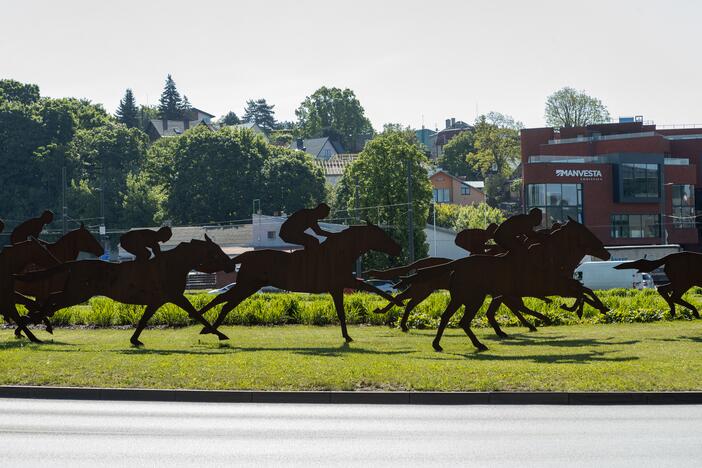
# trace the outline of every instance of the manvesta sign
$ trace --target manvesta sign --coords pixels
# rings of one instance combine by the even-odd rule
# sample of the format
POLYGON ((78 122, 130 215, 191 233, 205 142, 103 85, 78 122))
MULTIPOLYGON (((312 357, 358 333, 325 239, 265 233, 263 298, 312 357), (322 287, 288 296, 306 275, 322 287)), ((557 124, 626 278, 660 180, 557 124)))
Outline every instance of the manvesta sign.
POLYGON ((601 170, 597 169, 556 169, 554 174, 558 177, 575 177, 580 179, 589 180, 602 180, 602 174, 601 170))

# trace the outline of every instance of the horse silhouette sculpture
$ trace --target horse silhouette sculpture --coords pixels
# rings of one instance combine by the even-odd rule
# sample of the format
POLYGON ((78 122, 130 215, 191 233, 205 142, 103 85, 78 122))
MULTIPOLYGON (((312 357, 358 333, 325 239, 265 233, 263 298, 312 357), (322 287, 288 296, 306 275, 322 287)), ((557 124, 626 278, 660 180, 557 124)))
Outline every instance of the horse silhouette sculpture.
MULTIPOLYGON (((52 263, 39 262, 27 266, 30 268, 47 268, 56 264, 74 260, 78 257, 80 252, 86 252, 98 257, 103 254, 103 248, 95 237, 81 224, 80 228, 70 231, 54 243, 46 243, 39 241, 52 255, 52 263)), ((39 303, 46 301, 52 292, 61 291, 66 277, 54 276, 50 280, 37 282, 15 281, 15 291, 23 295, 17 297, 21 303, 31 310, 37 309, 39 303), (28 301, 24 296, 34 296, 35 301, 28 301)), ((48 333, 53 333, 53 328, 47 317, 42 317, 48 333)), ((15 331, 15 336, 20 336, 20 330, 18 327, 15 331)))
POLYGON ((27 305, 31 304, 31 300, 15 293, 14 279, 13 275, 22 271, 30 264, 57 265, 58 261, 36 240, 22 242, 3 248, 0 252, 0 312, 8 322, 14 322, 19 328, 32 342, 41 342, 27 327, 16 308, 16 303, 21 303, 27 305))
MULTIPOLYGON (((323 243, 308 250, 300 250, 290 253, 274 250, 260 250, 243 253, 232 260, 241 265, 237 277, 236 286, 215 298, 200 311, 204 314, 208 310, 220 304, 224 305, 212 326, 216 329, 223 321, 228 313, 244 300, 265 286, 272 286, 291 291, 313 293, 331 293, 340 323, 342 335, 348 343, 352 340, 347 330, 343 300, 343 292, 346 287, 375 293, 390 301, 395 301, 393 297, 355 277, 353 273, 355 260, 361 255, 371 250, 385 253, 391 256, 398 256, 401 252, 401 247, 390 236, 377 226, 369 224, 352 226, 338 233, 330 233, 323 243)), ((206 327, 201 333, 212 333, 206 327)))
POLYGON ((670 307, 671 316, 675 316, 676 310, 675 305, 678 304, 691 310, 696 318, 700 318, 697 307, 682 299, 683 294, 693 286, 702 286, 702 254, 694 252, 680 252, 665 256, 657 260, 648 260, 644 259, 623 263, 614 267, 616 269, 635 269, 641 272, 650 272, 659 267, 664 265, 664 271, 670 282, 664 285, 658 286, 657 290, 670 307))
POLYGON ((193 306, 183 294, 186 286, 187 274, 193 269, 207 273, 213 273, 219 271, 234 271, 234 265, 228 257, 209 237, 205 236, 205 240, 194 240, 182 243, 150 260, 113 263, 95 260, 83 260, 64 263, 50 269, 22 274, 17 277, 23 281, 53 281, 56 277, 63 278, 63 285, 57 292, 53 292, 42 305, 40 311, 30 312, 30 319, 35 322, 46 316, 50 316, 59 309, 81 303, 96 295, 103 295, 120 302, 147 306, 130 340, 133 345, 140 346, 139 336, 149 320, 161 305, 168 303, 172 303, 184 309, 188 314, 221 339, 228 339, 225 335, 211 328, 211 326, 193 306))
MULTIPOLYGON (((433 345, 437 351, 441 351, 440 341, 449 320, 462 304, 466 306, 460 325, 478 350, 487 349, 471 331, 470 324, 487 296, 500 297, 508 305, 507 301, 519 300, 523 297, 544 297, 554 295, 579 298, 583 295, 585 302, 605 313, 608 309, 591 290, 572 278, 563 274, 564 268, 559 261, 559 256, 569 252, 580 259, 587 254, 606 260, 610 256, 601 242, 586 227, 570 219, 566 224, 552 233, 548 244, 534 244, 526 248, 496 256, 479 255, 467 257, 442 265, 421 269, 415 274, 403 279, 398 286, 408 286, 418 281, 432 281, 434 277, 442 280, 450 271, 448 289, 451 296, 450 302, 442 315, 433 345)), ((491 324, 499 329, 492 316, 491 324)))

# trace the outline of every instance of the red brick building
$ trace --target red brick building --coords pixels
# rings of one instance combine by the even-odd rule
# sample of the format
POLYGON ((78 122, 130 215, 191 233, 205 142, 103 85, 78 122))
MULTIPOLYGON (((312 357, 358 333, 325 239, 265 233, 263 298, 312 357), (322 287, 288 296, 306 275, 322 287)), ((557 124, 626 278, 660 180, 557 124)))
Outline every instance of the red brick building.
POLYGON ((568 216, 583 222, 607 245, 665 244, 670 243, 680 244, 687 249, 699 250, 699 238, 696 220, 696 200, 702 201, 702 192, 695 187, 702 187, 702 128, 662 129, 637 121, 558 129, 548 128, 522 129, 521 134, 521 151, 524 185, 524 209, 539 206, 544 212, 544 225, 566 220, 568 216))

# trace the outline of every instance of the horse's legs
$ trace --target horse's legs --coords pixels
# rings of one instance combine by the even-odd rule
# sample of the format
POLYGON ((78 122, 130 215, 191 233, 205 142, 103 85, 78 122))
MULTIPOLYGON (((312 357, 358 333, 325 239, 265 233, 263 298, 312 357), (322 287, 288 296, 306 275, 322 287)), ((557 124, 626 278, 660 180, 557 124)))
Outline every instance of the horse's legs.
POLYGON ((672 301, 685 307, 691 310, 694 316, 699 319, 700 316, 696 307, 688 302, 682 299, 684 292, 679 289, 674 291, 673 291, 670 297, 672 301))
MULTIPOLYGON (((497 297, 493 297, 486 312, 486 316, 490 324, 494 330, 498 337, 505 338, 509 337, 500 327, 496 320, 495 315, 500 306, 504 301, 501 295, 497 297)), ((466 315, 464 312, 464 318, 466 315)))
POLYGON ((667 283, 669 284, 662 285, 657 288, 657 291, 670 307, 670 312, 672 317, 675 317, 676 312, 675 307, 675 303, 672 299, 673 290, 672 283, 667 283))
POLYGON ((343 290, 338 290, 330 293, 332 296, 337 314, 339 319, 342 332, 342 336, 345 338, 346 342, 353 342, 352 338, 348 335, 346 321, 343 299, 343 290))
POLYGON ((574 297, 578 297, 582 296, 585 302, 596 308, 603 314, 610 310, 600 300, 594 292, 589 288, 581 286, 583 290, 578 294, 574 297))
POLYGON ((159 306, 153 305, 148 305, 145 310, 137 325, 136 329, 129 341, 136 347, 143 346, 143 343, 138 339, 142 331, 145 327, 148 321, 154 314, 158 310, 159 306))
POLYGON ((470 324, 480 308, 485 299, 485 295, 476 294, 468 299, 464 304, 465 308, 464 314, 460 322, 460 324, 464 331, 468 336, 474 346, 480 351, 484 351, 488 349, 485 345, 480 342, 470 328, 470 324))
MULTIPOLYGON (((408 289, 398 294, 394 297, 395 301, 399 301, 402 302, 408 298, 413 297, 411 292, 412 286, 410 285, 408 289)), ((372 312, 378 314, 387 313, 390 309, 396 305, 393 301, 389 301, 387 305, 381 309, 377 308, 372 312)))
POLYGON ((461 305, 460 301, 454 298, 452 293, 451 299, 446 309, 442 315, 440 321, 436 334, 432 344, 433 348, 437 351, 443 351, 443 349, 440 345, 441 338, 450 318, 452 317, 461 305))
POLYGON ((430 293, 418 295, 412 298, 405 308, 401 321, 400 325, 403 332, 408 332, 409 330, 407 324, 408 318, 412 310, 424 300, 430 293))
MULTIPOLYGON (((220 311, 216 320, 212 323, 211 328, 216 330, 222 323, 230 311, 240 304, 244 300, 258 291, 263 286, 260 284, 255 284, 237 283, 237 285, 229 291, 221 295, 214 299, 201 310, 202 314, 222 302, 226 302, 220 311)), ((211 332, 209 327, 204 327, 199 334, 206 334, 211 332)))
POLYGON ((171 302, 180 307, 187 312, 190 317, 196 320, 202 324, 208 331, 218 336, 219 340, 227 340, 228 337, 214 328, 210 323, 205 320, 201 313, 197 311, 194 307, 186 297, 182 295, 171 298, 171 302))
POLYGON ((27 327, 24 319, 19 313, 16 308, 14 303, 10 304, 7 304, 5 309, 7 313, 3 314, 7 320, 14 322, 17 326, 15 333, 16 338, 21 338, 21 332, 24 332, 29 340, 35 343, 41 343, 42 341, 37 338, 27 327))

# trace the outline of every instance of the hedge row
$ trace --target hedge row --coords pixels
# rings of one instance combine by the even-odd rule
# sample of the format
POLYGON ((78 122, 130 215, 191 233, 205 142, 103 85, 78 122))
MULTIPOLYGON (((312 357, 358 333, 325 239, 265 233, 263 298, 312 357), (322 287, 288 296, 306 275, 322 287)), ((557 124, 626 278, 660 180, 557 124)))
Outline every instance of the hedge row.
MULTIPOLYGON (((289 293, 255 294, 229 313, 223 324, 230 325, 280 325, 287 324, 324 325, 338 324, 338 319, 330 296, 289 293)), ((652 290, 641 291, 620 289, 607 291, 599 291, 598 295, 611 310, 605 316, 587 305, 582 321, 575 314, 563 310, 559 307, 563 302, 572 303, 574 299, 553 298, 551 305, 535 299, 524 299, 527 306, 544 314, 550 319, 552 325, 563 325, 581 323, 608 323, 649 322, 672 319, 667 305, 657 292, 652 290)), ((103 297, 95 297, 85 304, 64 309, 57 312, 51 319, 55 326, 86 326, 99 327, 136 326, 144 307, 119 303, 103 297)), ((386 314, 374 314, 374 310, 385 305, 385 301, 374 295, 363 293, 345 295, 346 323, 355 324, 398 326, 402 311, 399 307, 394 307, 386 314)), ((436 292, 422 303, 410 315, 408 323, 411 328, 435 328, 449 300, 448 292, 436 292)), ((181 327, 195 324, 186 312, 174 305, 168 304, 159 309, 148 324, 156 326, 181 327)), ((519 326, 518 321, 503 305, 496 316, 500 324, 508 326, 519 326)), ((215 296, 202 293, 188 295, 189 300, 199 310, 215 296)), ((702 306, 702 291, 698 288, 688 292, 685 299, 696 306, 702 306)), ((472 324, 476 327, 489 327, 485 315, 487 300, 472 324)), ((677 319, 692 319, 692 313, 678 306, 677 319)), ((211 322, 222 307, 218 306, 205 315, 211 322)), ((463 312, 459 311, 452 319, 449 326, 456 327, 463 312)))

